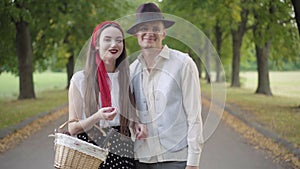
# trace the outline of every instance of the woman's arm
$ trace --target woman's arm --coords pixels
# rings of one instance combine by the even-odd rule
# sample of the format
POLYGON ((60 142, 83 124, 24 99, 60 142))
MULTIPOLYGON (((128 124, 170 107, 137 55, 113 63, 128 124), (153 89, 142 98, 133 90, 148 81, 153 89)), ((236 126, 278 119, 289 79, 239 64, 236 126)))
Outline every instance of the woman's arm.
POLYGON ((72 83, 70 84, 69 93, 69 120, 79 119, 78 120, 80 121, 76 122, 73 122, 68 124, 70 135, 75 135, 88 130, 91 129, 94 124, 99 123, 100 120, 113 120, 117 113, 117 109, 112 107, 107 107, 99 109, 98 111, 89 117, 82 119, 83 111, 84 113, 83 106, 84 101, 77 87, 72 83))

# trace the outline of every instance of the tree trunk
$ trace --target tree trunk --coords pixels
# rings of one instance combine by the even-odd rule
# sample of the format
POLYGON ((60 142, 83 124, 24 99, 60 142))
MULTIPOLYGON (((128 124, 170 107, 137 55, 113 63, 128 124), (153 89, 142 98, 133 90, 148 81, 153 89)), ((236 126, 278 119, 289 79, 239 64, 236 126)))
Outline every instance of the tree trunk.
POLYGON ((16 23, 16 46, 18 59, 19 79, 19 95, 18 99, 26 99, 35 98, 34 86, 33 79, 33 57, 31 39, 29 28, 29 24, 23 21, 20 21, 16 23))
POLYGON ((232 43, 233 57, 232 62, 231 87, 240 87, 240 79, 239 75, 240 69, 240 52, 242 44, 244 34, 246 33, 247 29, 246 29, 249 11, 243 8, 240 14, 242 19, 238 26, 237 30, 232 29, 231 31, 232 35, 232 43))
MULTIPOLYGON (((217 24, 215 28, 216 44, 216 48, 217 52, 219 55, 220 57, 221 53, 222 39, 222 34, 221 27, 217 24)), ((221 73, 221 58, 217 56, 215 56, 216 64, 216 82, 222 82, 221 73)))
MULTIPOLYGON (((264 35, 269 34, 271 35, 272 33, 270 29, 270 24, 273 20, 272 19, 268 21, 267 25, 263 25, 261 22, 262 19, 259 14, 254 14, 254 19, 253 32, 253 36, 255 39, 256 58, 257 62, 258 80, 258 85, 255 93, 260 94, 271 96, 272 94, 270 87, 269 70, 268 58, 271 45, 271 39, 270 37, 267 41, 263 41, 263 39, 264 35), (265 31, 260 31, 263 30, 265 31)), ((274 14, 275 8, 274 10, 274 6, 271 2, 273 1, 270 1, 270 5, 269 10, 270 14, 274 14)))
MULTIPOLYGON (((202 77, 202 65, 200 57, 201 50, 199 50, 199 53, 196 53, 196 56, 192 57, 197 67, 199 75, 200 80, 202 77)), ((190 57, 191 56, 192 56, 192 50, 191 49, 188 51, 190 57)))
POLYGON ((260 94, 264 94, 269 96, 273 95, 272 94, 270 87, 269 70, 268 58, 269 52, 269 50, 271 45, 271 41, 267 41, 261 48, 259 45, 255 44, 256 52, 257 65, 258 75, 258 86, 255 93, 260 94))
POLYGON ((231 87, 240 87, 240 79, 239 75, 240 69, 240 51, 242 43, 242 38, 240 34, 237 31, 233 30, 232 31, 232 48, 233 52, 232 65, 231 84, 231 87))
POLYGON ((200 57, 196 57, 195 60, 196 65, 198 69, 199 74, 199 78, 202 78, 202 63, 200 57))
POLYGON ((298 0, 292 0, 292 2, 294 9, 296 21, 298 29, 299 34, 300 36, 300 1, 298 0))
POLYGON ((68 59, 68 63, 66 64, 67 74, 67 84, 66 89, 69 89, 70 83, 70 81, 74 72, 74 55, 71 55, 68 59))
POLYGON ((206 43, 205 47, 206 45, 205 50, 206 48, 205 55, 205 78, 207 81, 207 83, 211 83, 211 50, 209 45, 210 45, 209 41, 207 40, 206 39, 206 43))

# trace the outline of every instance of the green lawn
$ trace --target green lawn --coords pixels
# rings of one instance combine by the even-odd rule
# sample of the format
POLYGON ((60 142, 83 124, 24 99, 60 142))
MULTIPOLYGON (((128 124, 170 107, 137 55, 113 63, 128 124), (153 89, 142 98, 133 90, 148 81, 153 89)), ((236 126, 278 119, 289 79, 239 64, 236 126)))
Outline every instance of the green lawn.
POLYGON ((34 116, 42 112, 48 112, 55 109, 63 104, 67 103, 67 99, 68 95, 66 88, 66 81, 67 77, 65 73, 60 73, 46 72, 44 73, 38 73, 34 74, 34 83, 35 87, 36 99, 17 100, 19 91, 18 88, 18 78, 10 74, 4 73, 0 75, 0 129, 2 129, 19 122, 23 120, 34 116))
MULTIPOLYGON (((244 72, 240 73, 242 84, 242 88, 235 88, 227 87, 226 104, 237 105, 242 111, 244 117, 251 121, 253 120, 259 123, 266 129, 278 133, 282 137, 288 140, 293 143, 300 148, 300 71, 296 71, 292 72, 270 72, 270 79, 271 89, 274 96, 267 96, 259 94, 254 94, 257 86, 257 72, 244 72)), ((202 86, 201 88, 203 93, 209 92, 211 86, 207 85, 202 79, 202 86)))
POLYGON ((7 101, 1 100, 0 103, 0 129, 6 128, 7 127, 11 125, 17 124, 25 119, 32 117, 39 114, 43 112, 47 112, 52 111, 66 103, 68 98, 67 90, 63 89, 59 89, 55 90, 50 90, 39 92, 37 94, 37 98, 35 99, 19 100, 11 100, 7 101))
MULTIPOLYGON (((284 96, 300 98, 300 71, 288 71, 284 72, 270 72, 270 84, 271 90, 275 96, 284 96)), ((257 72, 241 72, 240 75, 242 86, 245 88, 255 91, 257 86, 258 76, 257 72)))
POLYGON ((260 123, 263 127, 276 133, 290 141, 300 146, 300 101, 299 97, 275 96, 270 97, 268 96, 253 94, 253 91, 244 89, 228 88, 227 91, 227 98, 226 103, 237 105, 239 105, 244 112, 246 117, 250 112, 255 118, 248 118, 248 120, 254 120, 260 123))
MULTIPOLYGON (((67 77, 66 73, 42 72, 44 73, 34 73, 33 78, 34 78, 34 82, 35 92, 38 92, 37 93, 42 91, 49 90, 63 89, 66 87, 67 81, 67 77)), ((19 78, 11 74, 7 73, 3 73, 1 74, 0 75, 0 99, 14 99, 18 98, 19 92, 19 78)))

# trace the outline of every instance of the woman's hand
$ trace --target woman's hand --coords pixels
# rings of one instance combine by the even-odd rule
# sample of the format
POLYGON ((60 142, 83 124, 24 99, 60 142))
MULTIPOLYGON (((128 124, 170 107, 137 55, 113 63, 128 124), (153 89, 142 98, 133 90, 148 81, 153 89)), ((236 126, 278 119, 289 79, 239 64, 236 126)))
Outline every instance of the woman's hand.
POLYGON ((110 121, 114 119, 114 118, 117 114, 117 108, 111 107, 105 107, 100 109, 99 109, 97 113, 101 120, 108 120, 110 121))

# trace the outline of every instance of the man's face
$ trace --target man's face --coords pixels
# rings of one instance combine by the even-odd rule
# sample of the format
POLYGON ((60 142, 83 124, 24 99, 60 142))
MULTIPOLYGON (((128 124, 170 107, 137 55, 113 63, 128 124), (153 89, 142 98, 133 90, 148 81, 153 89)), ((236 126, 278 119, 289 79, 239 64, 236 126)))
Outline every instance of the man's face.
POLYGON ((166 35, 166 31, 165 29, 162 21, 154 21, 150 22, 144 23, 139 26, 135 35, 136 35, 139 44, 142 49, 153 48, 157 48, 161 49, 162 47, 162 42, 166 35))

